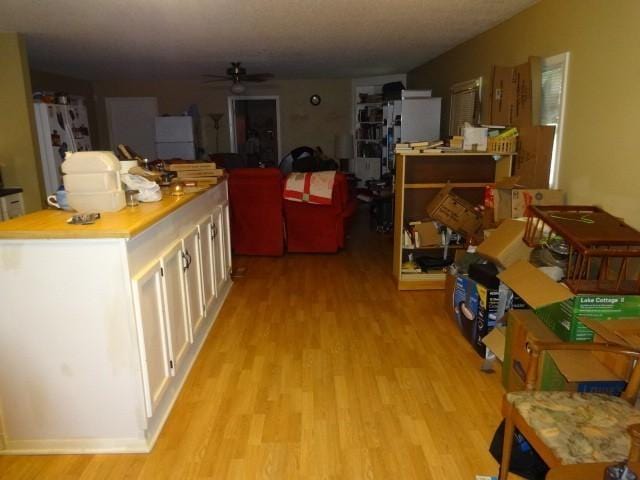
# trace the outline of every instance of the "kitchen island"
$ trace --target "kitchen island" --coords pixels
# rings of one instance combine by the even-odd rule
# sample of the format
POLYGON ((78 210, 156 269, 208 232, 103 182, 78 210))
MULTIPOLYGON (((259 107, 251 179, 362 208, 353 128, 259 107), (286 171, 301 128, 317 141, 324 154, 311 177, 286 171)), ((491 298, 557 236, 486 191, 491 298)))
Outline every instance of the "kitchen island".
POLYGON ((231 265, 227 181, 205 191, 176 197, 166 195, 159 201, 104 214, 92 225, 73 225, 66 223, 72 213, 58 210, 44 210, 0 223, 0 362, 0 454, 128 452, 146 452, 151 449, 231 287, 231 265))

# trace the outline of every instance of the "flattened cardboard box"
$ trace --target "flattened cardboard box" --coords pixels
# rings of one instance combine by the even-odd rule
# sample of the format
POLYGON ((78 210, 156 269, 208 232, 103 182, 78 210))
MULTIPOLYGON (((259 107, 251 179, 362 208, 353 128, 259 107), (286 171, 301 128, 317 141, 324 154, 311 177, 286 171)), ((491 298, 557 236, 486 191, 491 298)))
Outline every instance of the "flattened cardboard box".
POLYGON ((540 104, 541 80, 540 57, 529 57, 528 62, 514 67, 507 67, 493 66, 490 111, 490 123, 500 125, 508 125, 524 127, 538 124, 540 119, 540 110, 538 106, 540 104))
POLYGON ((564 341, 577 341, 588 342, 593 340, 593 331, 584 325, 580 318, 585 317, 598 321, 606 321, 612 319, 637 317, 640 310, 640 296, 622 295, 600 295, 584 294, 574 295, 567 287, 552 280, 528 262, 519 260, 498 275, 500 279, 530 305, 542 322, 547 326, 564 341))
POLYGON ((548 188, 549 184, 550 171, 555 135, 555 126, 539 126, 541 125, 519 128, 517 154, 514 158, 513 169, 513 174, 519 176, 523 184, 531 188, 548 188))

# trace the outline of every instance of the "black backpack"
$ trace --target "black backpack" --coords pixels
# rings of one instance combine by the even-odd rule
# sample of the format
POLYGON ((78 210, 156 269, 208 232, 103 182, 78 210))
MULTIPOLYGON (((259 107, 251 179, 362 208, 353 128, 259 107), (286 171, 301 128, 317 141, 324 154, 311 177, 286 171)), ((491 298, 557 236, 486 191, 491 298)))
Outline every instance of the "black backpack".
MULTIPOLYGON (((515 429, 509 471, 528 480, 544 480, 549 468, 538 454, 517 429, 515 429)), ((489 451, 499 464, 502 458, 502 452, 505 424, 504 419, 497 429, 492 440, 489 451)))

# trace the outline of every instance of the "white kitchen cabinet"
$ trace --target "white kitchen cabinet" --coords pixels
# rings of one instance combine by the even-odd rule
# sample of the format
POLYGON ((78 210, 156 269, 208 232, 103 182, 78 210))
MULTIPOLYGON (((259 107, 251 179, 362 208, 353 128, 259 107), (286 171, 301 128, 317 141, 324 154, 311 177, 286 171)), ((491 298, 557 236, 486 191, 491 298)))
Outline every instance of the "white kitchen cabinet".
POLYGON ((204 316, 203 291, 201 271, 200 244, 198 225, 194 225, 193 229, 182 239, 183 259, 184 263, 183 267, 185 283, 185 295, 190 328, 192 338, 200 327, 204 316))
POLYGON ((202 275, 202 292, 205 315, 211 308, 212 304, 216 298, 215 279, 215 268, 213 247, 214 235, 214 231, 212 221, 212 215, 209 214, 199 222, 198 226, 199 230, 201 267, 202 275))
POLYGON ((221 205, 222 213, 222 227, 220 232, 222 239, 224 262, 224 282, 230 280, 232 268, 231 251, 230 226, 230 215, 228 202, 221 205))
POLYGON ((226 265, 225 242, 222 232, 224 224, 224 213, 221 206, 214 211, 212 220, 213 236, 213 252, 215 268, 215 279, 216 289, 225 282, 226 272, 226 265))
POLYGON ((145 204, 113 214, 109 223, 96 222, 93 229, 72 232, 58 212, 42 211, 27 215, 23 224, 19 218, 4 223, 0 230, 0 289, 3 293, 0 329, 0 360, 12 368, 0 369, 0 407, 3 422, 0 431, 0 454, 148 452, 152 448, 231 288, 226 214, 223 207, 228 203, 227 182, 223 182, 199 195, 165 198, 158 204, 145 204), (38 301, 23 301, 26 290, 38 301), (208 245, 200 232, 209 228, 208 245), (37 416, 33 409, 33 399, 38 399, 37 416))
POLYGON ((172 376, 180 366, 191 342, 191 330, 188 315, 188 307, 186 289, 186 282, 184 268, 186 261, 181 240, 172 246, 161 256, 164 310, 166 321, 166 327, 168 331, 169 351, 169 364, 172 376))
POLYGON ((138 274, 133 280, 133 295, 137 330, 139 342, 145 400, 146 414, 151 417, 167 388, 171 379, 172 368, 169 351, 166 316, 165 311, 165 294, 162 280, 163 272, 161 261, 156 261, 147 269, 138 274))

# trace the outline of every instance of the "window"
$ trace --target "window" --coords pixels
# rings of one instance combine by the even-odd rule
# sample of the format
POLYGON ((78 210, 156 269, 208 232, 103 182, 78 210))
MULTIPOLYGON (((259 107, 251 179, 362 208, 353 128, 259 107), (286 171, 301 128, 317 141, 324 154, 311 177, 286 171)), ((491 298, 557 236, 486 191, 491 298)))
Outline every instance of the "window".
POLYGON ((482 77, 473 80, 457 83, 452 86, 450 90, 451 102, 450 108, 449 135, 460 135, 465 122, 475 124, 479 122, 480 104, 480 93, 482 77))
POLYGON ((555 132, 554 144, 550 169, 550 176, 549 183, 551 188, 557 188, 559 165, 560 161, 564 110, 566 95, 566 91, 569 57, 569 53, 568 52, 542 59, 541 66, 541 77, 542 77, 540 123, 543 125, 552 125, 556 127, 555 132))

